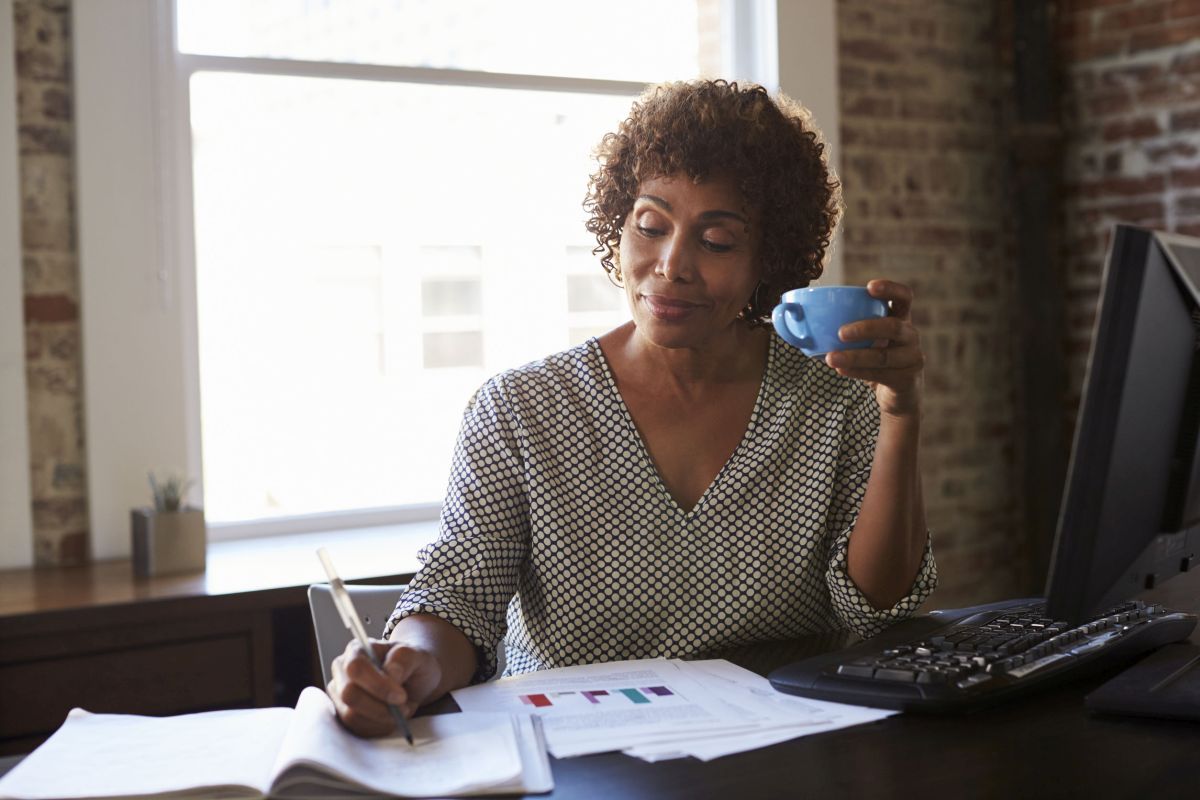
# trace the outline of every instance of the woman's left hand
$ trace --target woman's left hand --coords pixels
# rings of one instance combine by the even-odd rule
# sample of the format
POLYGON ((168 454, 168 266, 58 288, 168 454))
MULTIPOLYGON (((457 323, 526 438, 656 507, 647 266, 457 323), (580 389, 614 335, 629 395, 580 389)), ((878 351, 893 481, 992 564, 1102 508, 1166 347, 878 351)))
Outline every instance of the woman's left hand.
POLYGON ((826 363, 842 375, 867 381, 873 386, 881 413, 895 417, 918 417, 920 412, 921 380, 924 362, 917 329, 911 323, 910 317, 913 295, 909 286, 887 280, 871 280, 866 287, 870 295, 887 303, 890 309, 888 317, 863 320, 842 326, 838 337, 845 342, 874 340, 872 348, 833 352, 826 355, 826 363))

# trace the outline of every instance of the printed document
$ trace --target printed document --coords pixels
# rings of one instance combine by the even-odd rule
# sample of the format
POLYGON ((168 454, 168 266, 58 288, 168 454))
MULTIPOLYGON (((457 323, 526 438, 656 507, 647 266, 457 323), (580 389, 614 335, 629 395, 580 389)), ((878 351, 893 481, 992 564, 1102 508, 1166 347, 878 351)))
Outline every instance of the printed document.
POLYGON ((648 659, 552 669, 510 677, 452 692, 463 711, 521 712, 541 718, 550 752, 559 758, 617 750, 651 761, 688 756, 706 760, 805 735, 878 720, 896 712, 796 698, 776 692, 766 679, 723 660, 692 662, 662 659, 648 659))

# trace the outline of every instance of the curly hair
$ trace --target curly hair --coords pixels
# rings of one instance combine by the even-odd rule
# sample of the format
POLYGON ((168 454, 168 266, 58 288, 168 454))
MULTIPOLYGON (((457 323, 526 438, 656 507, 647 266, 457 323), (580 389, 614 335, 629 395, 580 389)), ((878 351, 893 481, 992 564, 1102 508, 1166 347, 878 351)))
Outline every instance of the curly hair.
POLYGON ((746 204, 756 211, 761 222, 758 256, 762 280, 741 317, 754 325, 766 324, 783 291, 806 286, 822 274, 824 259, 842 212, 841 184, 825 159, 825 145, 806 108, 781 93, 773 100, 762 86, 715 80, 662 83, 646 88, 616 132, 606 133, 595 152, 598 168, 590 177, 583 206, 588 215, 586 227, 599 244, 593 250, 615 284, 622 285, 618 249, 622 230, 644 180, 683 173, 696 183, 716 174, 731 174, 746 204))

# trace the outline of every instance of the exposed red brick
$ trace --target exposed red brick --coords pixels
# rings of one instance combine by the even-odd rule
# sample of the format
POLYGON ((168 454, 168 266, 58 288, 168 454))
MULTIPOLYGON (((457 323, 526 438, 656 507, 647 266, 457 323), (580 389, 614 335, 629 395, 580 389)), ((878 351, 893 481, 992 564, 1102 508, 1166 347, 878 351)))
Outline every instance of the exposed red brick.
POLYGON ((58 554, 55 564, 59 566, 69 566, 86 564, 90 561, 89 533, 85 530, 64 534, 59 541, 58 554))
POLYGON ((1090 117, 1100 117, 1126 113, 1133 108, 1134 98, 1131 93, 1124 91, 1112 93, 1101 94, 1084 99, 1084 109, 1090 117))
POLYGON ((1082 211, 1082 217, 1096 223, 1110 223, 1114 220, 1149 224, 1162 221, 1165 216, 1165 211, 1162 201, 1147 201, 1143 202, 1104 204, 1082 211))
POLYGON ((1191 18, 1173 22, 1168 25, 1164 25, 1133 31, 1130 36, 1130 52, 1134 53, 1147 51, 1185 44, 1189 42, 1200 38, 1200 18, 1191 18))
POLYGON ((882 41, 875 39, 842 39, 839 43, 839 57, 875 62, 892 64, 900 61, 900 55, 896 48, 882 41))
POLYGON ((1102 69, 1096 69, 1094 73, 1101 88, 1112 90, 1143 87, 1155 81, 1165 79, 1166 73, 1162 66, 1155 64, 1137 64, 1122 66, 1112 66, 1102 69))
POLYGON ((1200 16, 1200 0, 1171 0, 1168 13, 1169 18, 1174 19, 1179 19, 1196 16, 1200 16))
POLYGON ((953 247, 961 246, 965 241, 965 236, 962 230, 938 226, 919 226, 912 231, 912 244, 922 246, 953 247))
POLYGON ((1200 129, 1200 107, 1185 110, 1172 112, 1169 119, 1169 127, 1172 132, 1176 132, 1196 130, 1200 129))
POLYGON ((1128 139, 1140 139, 1157 136, 1163 132, 1156 118, 1148 116, 1136 117, 1138 118, 1117 120, 1104 125, 1102 132, 1102 138, 1107 141, 1112 141, 1128 139))
POLYGON ((1190 236, 1196 236, 1200 237, 1200 219, 1196 219, 1176 224, 1174 230, 1178 233, 1190 236))
POLYGON ((1060 43, 1063 52, 1069 61, 1076 62, 1085 62, 1115 56, 1122 53, 1127 48, 1127 41, 1125 37, 1110 35, 1102 37, 1090 37, 1071 39, 1060 43))
POLYGON ((1091 198, 1127 197, 1162 193, 1166 186, 1166 176, 1160 173, 1139 177, 1106 177, 1099 180, 1082 182, 1069 185, 1068 190, 1082 197, 1091 198))
POLYGON ((1194 74, 1200 72, 1200 53, 1191 53, 1189 54, 1176 56, 1172 61, 1170 67, 1170 72, 1177 76, 1194 74))
POLYGON ((1179 168, 1171 170, 1170 175, 1170 184, 1174 187, 1200 187, 1200 167, 1193 167, 1189 168, 1179 168))
POLYGON ((1200 154, 1200 148, 1188 141, 1176 141, 1165 145, 1156 147, 1146 147, 1144 151, 1149 161, 1155 163, 1164 161, 1169 162, 1181 159, 1191 159, 1200 154))
POLYGON ((1125 31, 1133 28, 1159 24, 1166 21, 1168 12, 1168 3, 1160 0, 1159 2, 1144 2, 1103 12, 1100 16, 1097 28, 1103 31, 1125 31))
POLYGON ((895 98, 875 95, 859 95, 843 102, 841 112, 844 116, 858 116, 880 118, 895 118, 895 98))
POLYGON ((1123 5, 1131 5, 1138 0, 1063 0, 1060 4, 1060 13, 1065 14, 1088 12, 1097 9, 1123 5))
POLYGON ((1175 197, 1174 208, 1177 215, 1184 216, 1200 216, 1200 194, 1175 197))
POLYGON ((24 316, 26 323, 35 322, 61 322, 74 321, 79 319, 78 307, 75 301, 65 295, 58 294, 54 295, 29 295, 24 298, 24 316))
POLYGON ((867 88, 870 83, 870 74, 868 70, 859 66, 840 64, 839 69, 838 87, 840 91, 858 90, 867 88))

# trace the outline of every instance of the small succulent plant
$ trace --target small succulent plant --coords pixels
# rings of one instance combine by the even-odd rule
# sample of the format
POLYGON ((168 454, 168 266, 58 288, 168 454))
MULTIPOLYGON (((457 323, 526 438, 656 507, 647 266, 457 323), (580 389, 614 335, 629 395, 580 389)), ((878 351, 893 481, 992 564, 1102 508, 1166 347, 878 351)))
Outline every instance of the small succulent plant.
POLYGON ((170 512, 179 511, 183 505, 186 493, 194 481, 182 475, 174 473, 169 473, 157 478, 154 472, 149 472, 148 477, 150 486, 152 490, 155 510, 159 512, 170 512))

